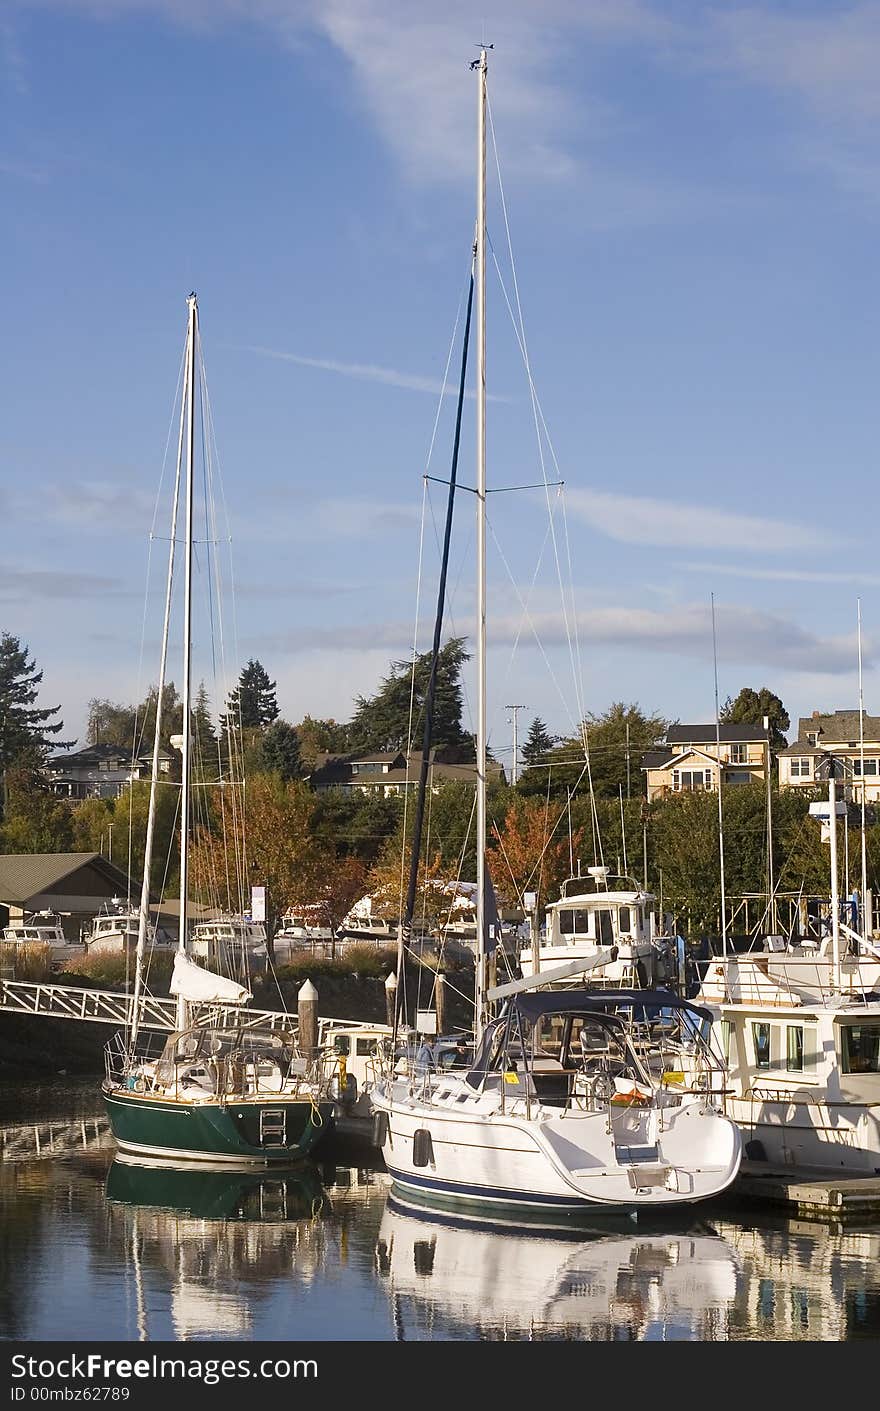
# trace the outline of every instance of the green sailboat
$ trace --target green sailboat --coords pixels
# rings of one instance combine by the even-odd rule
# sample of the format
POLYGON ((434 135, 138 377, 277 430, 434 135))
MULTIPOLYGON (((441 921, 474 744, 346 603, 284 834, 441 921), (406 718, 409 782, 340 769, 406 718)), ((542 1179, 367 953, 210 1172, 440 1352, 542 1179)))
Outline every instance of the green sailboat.
POLYGON ((293 1032, 261 1032, 239 1023, 240 1010, 252 997, 244 985, 198 966, 188 955, 188 898, 192 754, 191 705, 193 514, 196 400, 196 363, 199 346, 197 299, 189 295, 185 369, 171 529, 151 783, 130 1031, 114 1036, 105 1050, 105 1078, 102 1091, 116 1145, 127 1157, 175 1165, 196 1163, 255 1168, 288 1165, 307 1157, 333 1121, 333 1105, 320 1053, 300 1053, 293 1032), (177 999, 175 1030, 166 1037, 160 1052, 151 1052, 139 1034, 149 913, 149 888, 165 677, 176 550, 178 508, 183 480, 185 508, 185 548, 182 763, 180 825, 180 923, 171 992, 177 999))

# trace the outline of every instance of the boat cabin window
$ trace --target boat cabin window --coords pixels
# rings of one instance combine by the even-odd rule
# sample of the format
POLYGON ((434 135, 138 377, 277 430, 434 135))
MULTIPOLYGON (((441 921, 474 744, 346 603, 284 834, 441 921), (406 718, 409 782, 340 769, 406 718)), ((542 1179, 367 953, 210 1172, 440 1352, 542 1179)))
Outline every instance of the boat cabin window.
POLYGON ((788 1071, 804 1071, 804 1028, 800 1025, 786 1025, 786 1067, 788 1071))
POLYGON ((376 1054, 377 1050, 377 1041, 373 1039, 357 1038, 355 1050, 357 1056, 371 1056, 376 1054))
POLYGON ((841 1024, 839 1034, 839 1044, 842 1072, 849 1074, 880 1072, 880 1023, 860 1024, 841 1024))
POLYGON ((596 926, 598 943, 603 946, 610 946, 614 944, 614 934, 612 912, 606 909, 596 911, 596 926))
POLYGON ((587 935, 590 930, 590 913, 585 909, 565 909, 558 912, 560 933, 566 935, 587 935))
POLYGON ((618 928, 621 933, 630 933, 632 929, 631 910, 630 906, 621 906, 618 911, 618 928))
POLYGON ((722 1052, 725 1063, 729 1065, 731 1061, 731 1057, 733 1050, 733 1042, 734 1026, 731 1020, 722 1020, 721 1025, 721 1038, 722 1052))
POLYGON ((769 1069, 771 1065, 771 1049, 770 1045, 771 1027, 769 1023, 763 1022, 752 1022, 752 1033, 755 1056, 756 1069, 769 1069))
POLYGON ((345 1035, 336 1035, 334 1042, 334 1050, 338 1055, 349 1056, 351 1052, 351 1040, 349 1036, 345 1035))

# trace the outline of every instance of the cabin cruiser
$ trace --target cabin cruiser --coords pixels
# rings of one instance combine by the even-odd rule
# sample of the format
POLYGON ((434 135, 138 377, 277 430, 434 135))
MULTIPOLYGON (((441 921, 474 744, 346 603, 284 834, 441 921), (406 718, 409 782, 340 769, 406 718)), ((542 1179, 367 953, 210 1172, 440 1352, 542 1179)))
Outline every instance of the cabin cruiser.
POLYGON ((248 972, 265 970, 268 956, 265 925, 242 916, 227 914, 193 923, 190 933, 189 952, 193 959, 218 973, 233 976, 248 972))
POLYGON ((359 942, 373 942, 379 945, 394 946, 397 941, 397 923, 387 918, 377 916, 373 914, 371 897, 367 896, 356 903, 342 921, 336 932, 336 940, 347 940, 359 942))
MULTIPOLYGON (((124 905, 118 898, 114 899, 95 915, 83 937, 88 953, 115 953, 135 950, 138 942, 140 914, 137 907, 124 905)), ((165 931, 150 921, 147 928, 145 943, 148 949, 157 946, 167 950, 177 944, 176 938, 172 939, 165 931)))
POLYGON ((87 950, 82 942, 71 942, 65 933, 60 915, 54 911, 44 910, 10 922, 3 929, 3 943, 17 947, 47 947, 51 969, 63 969, 69 961, 83 958, 87 950))
POLYGON ((298 910, 290 910, 285 913, 273 940, 273 950, 276 963, 286 963, 297 956, 332 957, 336 934, 330 924, 322 924, 320 911, 316 908, 304 907, 298 910))
POLYGON ((520 949, 519 962, 524 977, 532 977, 561 963, 582 960, 593 962, 604 957, 604 965, 596 969, 592 983, 625 988, 646 988, 670 983, 683 990, 685 945, 673 932, 670 917, 658 926, 654 895, 641 889, 630 878, 630 888, 608 890, 609 872, 604 866, 588 869, 594 885, 591 890, 586 876, 569 877, 563 884, 561 899, 547 906, 544 933, 537 938, 537 960, 534 942, 528 942, 520 949))

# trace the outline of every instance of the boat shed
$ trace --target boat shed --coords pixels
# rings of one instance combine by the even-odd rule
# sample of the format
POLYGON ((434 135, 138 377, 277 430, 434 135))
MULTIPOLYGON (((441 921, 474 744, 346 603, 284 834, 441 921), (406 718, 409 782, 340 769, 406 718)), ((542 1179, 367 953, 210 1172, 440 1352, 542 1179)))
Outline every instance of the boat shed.
POLYGON ((21 854, 0 855, 0 926, 23 919, 25 915, 43 911, 58 912, 66 936, 70 942, 79 942, 81 929, 104 904, 114 898, 132 898, 136 905, 140 898, 140 882, 132 879, 98 852, 79 853, 21 854))

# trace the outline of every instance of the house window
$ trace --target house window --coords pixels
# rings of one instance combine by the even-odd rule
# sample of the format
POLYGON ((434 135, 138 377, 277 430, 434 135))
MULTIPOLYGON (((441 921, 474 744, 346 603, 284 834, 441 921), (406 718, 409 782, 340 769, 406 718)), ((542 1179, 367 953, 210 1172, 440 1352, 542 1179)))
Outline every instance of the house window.
POLYGON ((795 778, 799 777, 808 778, 812 776, 811 763, 809 757, 795 757, 790 760, 790 777, 795 778))
POLYGON ((751 782, 751 774, 747 771, 737 771, 735 770, 726 772, 725 779, 726 783, 733 785, 744 785, 751 782))
POLYGON ((730 746, 730 762, 737 764, 744 764, 748 763, 748 748, 747 744, 741 743, 735 743, 730 746))
POLYGON ((674 781, 673 786, 675 791, 701 791, 712 790, 712 772, 709 768, 704 770, 677 770, 673 772, 674 781))
POLYGON ((770 1048, 770 1041, 771 1027, 769 1023, 763 1022, 752 1022, 752 1034, 755 1053, 756 1067, 760 1070, 769 1069, 771 1065, 770 1048))
POLYGON ((863 768, 861 759, 857 757, 852 760, 852 773, 856 776, 876 776, 878 772, 878 760, 875 758, 865 758, 863 768))
POLYGON ((817 742, 817 732, 809 732, 806 736, 806 742, 811 746, 815 747, 817 742))

